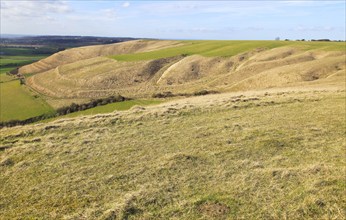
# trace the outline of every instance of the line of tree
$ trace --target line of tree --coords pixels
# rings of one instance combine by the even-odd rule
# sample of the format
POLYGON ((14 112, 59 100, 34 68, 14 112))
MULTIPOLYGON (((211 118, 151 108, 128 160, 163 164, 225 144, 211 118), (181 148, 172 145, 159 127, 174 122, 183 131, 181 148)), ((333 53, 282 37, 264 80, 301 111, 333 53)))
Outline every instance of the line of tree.
MULTIPOLYGON (((345 42, 342 40, 337 40, 323 39, 311 39, 310 41, 316 42, 314 41, 327 42, 345 42)), ((296 40, 294 41, 308 41, 310 40, 302 39, 298 39, 296 40)), ((285 41, 292 41, 289 39, 285 39, 285 41)))
POLYGON ((126 98, 120 95, 116 95, 118 96, 112 96, 105 98, 102 99, 102 98, 94 100, 88 103, 80 104, 73 103, 69 106, 63 107, 56 110, 57 112, 57 116, 64 115, 75 112, 80 111, 81 111, 99 106, 109 104, 109 103, 120 102, 127 100, 131 100, 128 98, 126 98))
POLYGON ((15 126, 28 124, 40 121, 46 119, 53 118, 59 116, 65 115, 74 112, 81 111, 99 106, 109 104, 109 103, 120 102, 128 100, 131 100, 128 98, 126 98, 120 95, 116 95, 118 96, 110 96, 110 97, 93 100, 87 103, 81 104, 72 103, 71 105, 57 109, 55 113, 45 114, 23 120, 12 120, 4 122, 0 122, 0 128, 7 127, 11 127, 15 126))

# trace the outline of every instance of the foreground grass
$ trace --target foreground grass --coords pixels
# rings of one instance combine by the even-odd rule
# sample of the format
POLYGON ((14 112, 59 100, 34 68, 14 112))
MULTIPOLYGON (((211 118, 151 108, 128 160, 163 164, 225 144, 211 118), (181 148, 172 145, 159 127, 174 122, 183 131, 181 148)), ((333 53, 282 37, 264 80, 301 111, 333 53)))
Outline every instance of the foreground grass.
POLYGON ((315 49, 331 51, 345 51, 345 42, 310 42, 288 41, 183 41, 186 45, 170 48, 148 52, 131 54, 127 54, 111 56, 111 58, 121 61, 131 61, 148 60, 157 59, 176 56, 181 55, 192 55, 197 54, 205 56, 222 56, 227 57, 232 56, 252 50, 259 48, 265 48, 270 49, 278 47, 288 46, 295 47, 305 50, 313 50, 315 49))
POLYGON ((47 124, 2 129, 0 159, 0 210, 0 215, 7 219, 25 218, 30 219, 236 219, 345 219, 345 213, 345 113, 345 92, 331 93, 283 93, 275 95, 261 95, 255 99, 247 97, 217 96, 200 97, 177 103, 167 103, 165 107, 137 108, 129 112, 62 120, 47 124))
POLYGON ((40 115, 45 114, 53 113, 54 111, 45 101, 38 96, 36 96, 28 90, 25 86, 20 84, 19 80, 10 81, 6 82, 0 84, 0 121, 18 120, 22 120, 40 115))

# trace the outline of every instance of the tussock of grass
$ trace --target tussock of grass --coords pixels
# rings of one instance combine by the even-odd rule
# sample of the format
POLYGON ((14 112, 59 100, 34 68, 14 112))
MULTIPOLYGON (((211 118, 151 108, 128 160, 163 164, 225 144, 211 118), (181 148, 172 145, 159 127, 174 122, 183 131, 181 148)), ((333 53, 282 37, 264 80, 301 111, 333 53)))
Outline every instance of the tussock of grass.
POLYGON ((153 107, 135 108, 129 111, 78 118, 64 119, 46 124, 3 129, 0 141, 1 146, 8 146, 0 151, 0 187, 0 215, 10 219, 16 218, 71 219, 283 219, 345 219, 345 142, 345 92, 283 92, 279 93, 261 93, 238 96, 231 94, 221 94, 180 100, 153 107))

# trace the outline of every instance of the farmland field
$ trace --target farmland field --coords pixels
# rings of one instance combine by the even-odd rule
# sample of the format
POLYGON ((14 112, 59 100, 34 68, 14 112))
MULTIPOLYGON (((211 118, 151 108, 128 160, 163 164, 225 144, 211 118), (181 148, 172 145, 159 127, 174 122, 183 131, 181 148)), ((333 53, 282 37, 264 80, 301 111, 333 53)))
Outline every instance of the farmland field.
POLYGON ((18 120, 22 120, 44 114, 54 113, 54 111, 43 99, 38 96, 36 96, 31 92, 24 85, 20 85, 20 82, 17 80, 3 83, 0 84, 0 102, 1 106, 0 117, 0 121, 18 120))
POLYGON ((5 74, 12 70, 23 65, 32 63, 47 56, 47 55, 34 54, 34 49, 30 48, 13 48, 1 47, 0 66, 0 121, 18 120, 22 120, 44 114, 50 114, 54 112, 54 111, 38 94, 31 92, 29 88, 24 85, 20 85, 20 81, 13 76, 5 74))
MULTIPOLYGON (((1 52, 0 59, 0 64, 1 72, 5 71, 5 67, 7 72, 8 70, 9 72, 9 67, 13 69, 39 60, 48 56, 50 54, 40 54, 38 49, 32 48, 9 47, 5 47, 1 46, 0 48, 1 52)), ((53 53, 56 50, 52 50, 53 53)))
POLYGON ((0 56, 0 67, 13 67, 13 68, 28 64, 34 62, 43 58, 47 56, 0 56))

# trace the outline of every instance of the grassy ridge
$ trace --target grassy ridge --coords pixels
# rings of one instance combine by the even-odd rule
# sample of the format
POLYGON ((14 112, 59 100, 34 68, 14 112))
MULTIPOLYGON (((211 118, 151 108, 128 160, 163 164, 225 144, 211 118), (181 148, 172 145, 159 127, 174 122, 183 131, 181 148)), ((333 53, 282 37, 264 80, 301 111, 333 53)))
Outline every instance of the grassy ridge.
POLYGON ((345 50, 345 42, 309 42, 287 41, 182 41, 185 45, 177 47, 170 48, 154 51, 141 53, 110 56, 112 58, 121 61, 132 61, 147 60, 156 59, 181 55, 183 54, 188 55, 192 55, 197 54, 205 56, 231 56, 251 50, 258 48, 268 48, 268 49, 285 46, 289 46, 296 47, 300 48, 304 50, 309 50, 318 49, 325 50, 340 51, 345 50))
POLYGON ((12 81, 0 84, 0 102, 1 106, 0 117, 0 121, 6 121, 18 119, 19 120, 23 120, 32 117, 48 113, 53 113, 54 111, 46 102, 39 97, 34 95, 28 91, 26 87, 19 84, 21 83, 18 80, 12 81))

